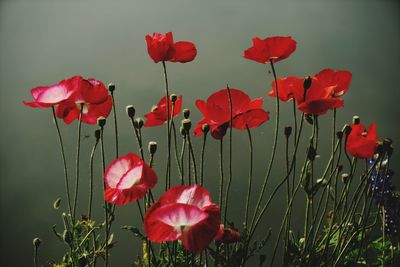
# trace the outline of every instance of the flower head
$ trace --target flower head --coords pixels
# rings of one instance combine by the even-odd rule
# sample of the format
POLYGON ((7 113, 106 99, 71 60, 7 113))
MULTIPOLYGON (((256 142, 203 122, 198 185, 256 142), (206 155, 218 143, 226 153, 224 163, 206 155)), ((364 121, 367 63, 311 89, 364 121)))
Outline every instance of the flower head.
POLYGON ((164 242, 168 241, 181 240, 186 249, 194 253, 203 252, 214 239, 219 230, 220 224, 220 210, 218 206, 212 202, 208 191, 204 188, 198 185, 188 186, 187 185, 173 187, 167 191, 150 207, 146 213, 144 221, 144 229, 149 239, 154 242, 164 242))
POLYGON ((263 40, 258 37, 253 38, 253 46, 245 50, 243 57, 244 58, 258 62, 264 64, 271 63, 271 62, 275 63, 284 59, 288 58, 296 49, 296 42, 290 36, 286 37, 277 36, 273 37, 269 37, 263 40))
POLYGON ((156 63, 163 61, 177 62, 184 63, 192 61, 197 55, 197 50, 194 44, 188 41, 184 41, 174 42, 172 33, 168 31, 165 35, 160 33, 155 33, 151 36, 147 34, 145 38, 146 40, 148 53, 152 60, 156 63))
POLYGON ((80 113, 82 112, 82 122, 90 124, 96 124, 99 117, 107 117, 111 111, 112 105, 112 99, 104 85, 101 81, 90 78, 89 79, 85 79, 79 76, 75 76, 65 80, 65 82, 71 92, 72 90, 72 95, 66 100, 60 103, 57 107, 56 113, 58 117, 63 119, 65 123, 69 124, 80 117, 80 113))
POLYGON ((181 112, 182 102, 182 96, 179 96, 177 100, 173 104, 169 98, 167 102, 167 97, 164 97, 158 102, 157 106, 153 107, 150 113, 144 115, 147 119, 144 125, 144 127, 149 127, 162 125, 163 124, 168 120, 167 103, 168 101, 169 107, 170 118, 177 116, 181 112), (173 115, 172 113, 173 110, 173 115))
MULTIPOLYGON (((311 87, 304 89, 304 78, 300 78, 292 76, 285 78, 279 78, 277 79, 279 98, 282 101, 286 102, 290 100, 295 100, 298 106, 298 109, 307 114, 319 115, 323 115, 329 110, 339 108, 344 106, 344 102, 340 97, 347 92, 350 85, 352 76, 350 72, 343 70, 335 71, 331 69, 324 69, 311 78, 311 87)), ((272 89, 269 93, 269 96, 276 97, 276 85, 273 81, 271 85, 272 89)))
POLYGON ((114 160, 108 167, 104 175, 104 179, 106 184, 106 188, 104 194, 105 201, 121 206, 127 204, 127 203, 136 201, 144 197, 148 189, 153 188, 157 182, 157 175, 138 155, 131 153, 114 160))
POLYGON ((64 101, 70 97, 74 92, 70 89, 66 80, 64 80, 56 84, 48 86, 41 86, 31 89, 31 93, 34 100, 31 102, 23 101, 24 105, 36 108, 45 108, 53 106, 58 104, 64 101))
POLYGON ((376 124, 374 123, 370 125, 368 129, 365 128, 363 124, 354 124, 350 127, 353 128, 347 138, 346 149, 351 155, 357 158, 361 158, 365 159, 373 157, 376 151, 377 143, 378 139, 376 131, 376 124))
MULTIPOLYGON (((194 132, 195 136, 200 136, 203 134, 202 127, 205 123, 209 125, 211 131, 211 135, 216 139, 221 139, 225 134, 230 122, 230 103, 228 89, 222 89, 208 97, 207 101, 201 100, 196 100, 196 105, 204 117, 196 126, 194 132)), ((269 119, 269 113, 262 109, 263 100, 262 98, 258 98, 251 100, 249 96, 241 90, 231 88, 230 92, 232 103, 232 127, 236 129, 243 130, 247 128, 256 128, 269 119)))

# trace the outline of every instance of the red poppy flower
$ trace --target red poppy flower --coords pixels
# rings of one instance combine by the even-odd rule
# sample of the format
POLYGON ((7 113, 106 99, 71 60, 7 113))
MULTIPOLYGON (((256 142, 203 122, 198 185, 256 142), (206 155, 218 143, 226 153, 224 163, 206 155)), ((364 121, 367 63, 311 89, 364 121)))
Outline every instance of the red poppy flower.
POLYGON ((188 186, 187 185, 173 187, 164 193, 147 211, 144 220, 144 229, 149 239, 154 242, 162 242, 178 240, 182 241, 185 248, 193 253, 203 252, 214 239, 219 230, 220 224, 220 210, 218 206, 212 202, 208 191, 204 188, 198 185, 188 186))
POLYGON ((153 188, 157 182, 157 175, 138 155, 131 153, 114 160, 105 171, 104 177, 106 188, 104 194, 105 201, 121 206, 127 204, 127 203, 136 201, 144 197, 148 189, 153 188))
POLYGON ((68 83, 64 80, 56 84, 48 86, 41 86, 31 89, 31 93, 34 100, 35 101, 31 102, 23 101, 24 105, 36 108, 46 108, 51 106, 56 105, 65 100, 69 98, 74 92, 68 87, 68 83))
MULTIPOLYGON (((304 79, 291 76, 291 77, 277 79, 279 94, 279 99, 286 102, 292 99, 295 99, 298 105, 298 109, 308 114, 321 115, 325 114, 329 109, 333 109, 343 107, 344 101, 340 98, 349 88, 352 76, 350 72, 342 70, 336 71, 329 69, 325 69, 320 72, 311 78, 312 80, 311 87, 305 91, 303 88, 304 79)), ((275 82, 272 82, 272 91, 269 92, 269 96, 276 97, 276 91, 275 82)))
POLYGON ((276 36, 274 37, 269 37, 263 40, 258 37, 253 38, 253 46, 244 51, 243 57, 250 60, 253 60, 260 63, 266 64, 271 62, 275 63, 284 59, 290 56, 296 49, 296 41, 293 40, 291 36, 285 37, 276 36))
MULTIPOLYGON (((222 89, 208 97, 207 101, 201 100, 196 100, 196 105, 204 117, 197 125, 194 130, 195 136, 202 136, 202 126, 205 122, 210 126, 211 134, 215 139, 221 139, 225 134, 230 122, 230 107, 228 91, 227 89, 222 89)), ((262 109, 263 99, 261 98, 257 98, 253 100, 245 93, 237 89, 230 89, 232 104, 232 127, 236 129, 243 130, 247 128, 245 127, 252 128, 257 127, 269 119, 269 113, 262 109)))
POLYGON ((73 93, 67 100, 59 104, 56 111, 57 117, 62 118, 65 123, 69 124, 76 119, 79 119, 82 108, 82 122, 90 124, 96 124, 98 117, 107 117, 111 111, 112 105, 112 99, 104 85, 101 81, 93 79, 84 79, 79 76, 75 76, 65 80, 68 87, 73 93))
POLYGON ((376 124, 374 123, 369 126, 368 130, 361 124, 354 124, 351 126, 352 130, 347 138, 346 150, 352 155, 357 158, 361 158, 363 159, 370 158, 374 155, 376 151, 377 143, 378 139, 376 131, 376 124))
POLYGON ((155 63, 162 61, 178 62, 183 63, 190 62, 195 58, 197 54, 197 50, 194 44, 190 42, 185 41, 181 41, 174 43, 172 33, 168 31, 165 35, 160 33, 153 33, 152 37, 151 35, 146 35, 147 50, 149 55, 155 63))
POLYGON ((237 231, 230 228, 225 228, 223 224, 221 224, 220 227, 219 231, 215 238, 215 240, 227 244, 236 242, 240 240, 240 233, 237 231))
MULTIPOLYGON (((166 101, 167 97, 163 97, 158 103, 158 105, 153 107, 150 113, 144 115, 147 119, 144 125, 144 127, 148 127, 157 126, 164 124, 167 120, 168 118, 166 101)), ((182 102, 182 96, 179 96, 174 105, 174 112, 172 115, 172 103, 170 99, 168 99, 170 118, 177 116, 181 112, 182 102)))

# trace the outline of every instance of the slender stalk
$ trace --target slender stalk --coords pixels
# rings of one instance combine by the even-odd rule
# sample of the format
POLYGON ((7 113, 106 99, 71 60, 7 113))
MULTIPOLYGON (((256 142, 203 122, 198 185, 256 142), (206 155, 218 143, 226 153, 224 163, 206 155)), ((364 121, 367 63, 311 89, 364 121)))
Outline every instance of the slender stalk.
POLYGON ((184 157, 186 146, 187 141, 186 134, 183 137, 183 142, 181 151, 180 160, 182 168, 181 185, 184 185, 184 157))
POLYGON ((64 172, 65 187, 66 191, 66 195, 69 212, 69 213, 72 217, 72 210, 70 196, 69 182, 68 175, 68 171, 66 161, 64 146, 62 137, 61 133, 56 116, 55 109, 53 105, 52 107, 52 111, 54 124, 55 124, 58 136, 61 152, 63 164, 64 172))
POLYGON ((181 180, 183 177, 182 168, 184 167, 180 165, 180 163, 178 153, 177 138, 176 129, 174 121, 172 119, 171 123, 173 132, 174 140, 174 147, 175 157, 179 172, 181 180))
POLYGON ((34 245, 33 259, 34 267, 38 267, 38 246, 36 245, 34 245))
POLYGON ((200 183, 202 187, 204 183, 204 159, 206 143, 207 135, 206 133, 203 133, 203 140, 201 152, 200 170, 200 183))
POLYGON ((79 184, 79 179, 80 169, 79 171, 80 163, 80 156, 81 132, 82 120, 83 104, 80 104, 80 113, 78 123, 77 143, 76 152, 76 176, 75 191, 73 208, 73 212, 72 216, 73 220, 74 220, 76 213, 76 209, 78 196, 79 184))
POLYGON ((167 108, 167 142, 168 146, 167 159, 166 176, 165 181, 166 179, 166 186, 168 183, 169 178, 170 180, 171 170, 171 137, 169 129, 170 128, 170 124, 171 116, 169 102, 170 104, 169 87, 167 71, 165 61, 162 61, 164 77, 165 87, 166 106, 167 108))
MULTIPOLYGON (((108 249, 109 229, 110 231, 109 224, 109 209, 108 204, 104 199, 105 219, 105 256, 104 254, 105 262, 105 266, 108 267, 108 260, 109 262, 108 255, 108 249)), ((102 172, 104 175, 105 171, 105 165, 106 167, 105 160, 104 140, 104 127, 100 127, 100 138, 101 150, 102 168, 102 172)), ((106 188, 106 184, 104 180, 103 185, 104 192, 106 188)))
POLYGON ((115 140, 115 148, 116 158, 120 157, 119 156, 119 150, 118 133, 118 129, 117 118, 116 107, 115 103, 114 90, 111 91, 112 102, 113 112, 114 122, 115 140))
POLYGON ((92 207, 93 193, 93 185, 94 167, 94 158, 95 152, 99 142, 99 140, 96 136, 96 140, 91 152, 90 159, 90 172, 89 191, 89 196, 88 211, 88 215, 89 221, 91 218, 92 207))
POLYGON ((232 99, 230 89, 228 85, 227 84, 227 88, 229 103, 230 116, 230 120, 229 143, 229 175, 225 196, 225 201, 224 220, 224 224, 226 224, 228 210, 229 198, 230 189, 232 181, 232 175, 233 177, 232 170, 232 136, 233 132, 232 130, 233 128, 232 123, 233 119, 232 108, 232 99))
POLYGON ((221 210, 223 210, 223 206, 222 208, 223 202, 223 197, 224 179, 224 173, 223 156, 223 139, 224 138, 220 139, 220 174, 219 199, 219 205, 221 210))
POLYGON ((191 140, 190 135, 190 133, 187 133, 187 138, 189 149, 189 153, 193 162, 193 171, 194 183, 196 184, 198 183, 197 172, 197 168, 196 161, 194 153, 194 151, 191 140))
POLYGON ((245 227, 247 228, 248 221, 248 217, 250 202, 250 198, 252 186, 253 170, 253 144, 252 139, 251 132, 247 124, 246 125, 246 129, 248 134, 249 144, 250 153, 249 168, 248 191, 247 189, 246 201, 245 216, 244 220, 245 222, 245 227))
POLYGON ((258 213, 261 206, 261 203, 265 193, 266 188, 270 175, 274 161, 275 157, 278 139, 279 129, 280 108, 279 97, 279 93, 276 73, 272 59, 271 58, 270 63, 273 74, 275 83, 276 99, 276 118, 275 125, 274 142, 272 148, 272 152, 270 160, 268 166, 267 170, 262 187, 255 209, 251 225, 251 228, 253 228, 256 221, 257 213, 258 213))

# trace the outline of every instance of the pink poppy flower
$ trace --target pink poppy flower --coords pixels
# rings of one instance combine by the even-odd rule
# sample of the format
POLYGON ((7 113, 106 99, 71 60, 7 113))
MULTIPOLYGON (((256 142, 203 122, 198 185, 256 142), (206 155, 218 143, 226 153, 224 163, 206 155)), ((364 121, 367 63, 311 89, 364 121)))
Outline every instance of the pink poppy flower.
POLYGON ((136 201, 144 197, 148 189, 153 188, 157 182, 157 175, 137 154, 130 153, 115 160, 109 165, 104 174, 104 178, 106 185, 106 189, 104 193, 104 197, 106 201, 120 206, 127 204, 127 203, 136 201))
POLYGON ((31 89, 31 93, 34 100, 31 102, 23 101, 24 105, 29 106, 35 108, 45 108, 53 106, 58 104, 64 101, 70 97, 74 93, 70 89, 66 80, 64 80, 56 84, 48 86, 41 86, 31 89))
POLYGON ((79 76, 74 76, 64 81, 73 93, 67 100, 59 104, 56 111, 57 117, 62 118, 66 124, 72 123, 75 119, 79 119, 82 108, 82 122, 90 124, 96 124, 99 117, 107 117, 111 111, 112 105, 112 99, 104 85, 101 81, 90 78, 86 80, 79 76))
POLYGON ((214 239, 219 230, 221 217, 219 208, 216 204, 212 202, 208 191, 204 188, 198 185, 188 186, 187 185, 173 187, 164 193, 147 211, 144 220, 144 229, 149 239, 154 242, 162 242, 180 240, 186 249, 194 253, 203 252, 214 239))
MULTIPOLYGON (((230 122, 230 108, 228 90, 226 89, 222 89, 208 97, 207 101, 201 100, 196 100, 196 105, 204 117, 197 125, 194 130, 194 136, 200 136, 203 134, 202 130, 202 126, 205 122, 210 126, 211 134, 215 139, 221 139, 225 134, 230 122)), ((253 100, 245 93, 238 89, 234 89, 230 89, 232 104, 232 127, 241 130, 245 130, 247 125, 248 128, 256 128, 269 119, 269 113, 262 109, 263 99, 261 98, 257 98, 253 100)))
MULTIPOLYGON (((167 106, 166 102, 167 97, 163 97, 158 103, 157 106, 153 107, 150 113, 144 115, 147 119, 144 125, 144 127, 148 127, 157 126, 164 124, 167 120, 168 119, 167 110, 167 106)), ((170 118, 177 116, 181 112, 182 102, 182 96, 179 96, 174 105, 174 114, 172 114, 172 103, 170 99, 168 99, 170 118)))
POLYGON ((284 59, 288 58, 296 49, 296 41, 293 40, 291 36, 286 37, 276 36, 274 37, 269 37, 263 40, 258 37, 253 38, 253 46, 244 51, 244 55, 241 57, 251 60, 264 64, 267 64, 271 62, 275 63, 284 59))
POLYGON ((165 35, 160 33, 153 33, 153 36, 147 35, 145 36, 147 47, 148 53, 152 60, 156 63, 163 61, 177 62, 184 63, 192 61, 197 55, 197 51, 196 47, 192 42, 184 41, 174 42, 172 33, 168 31, 165 35))

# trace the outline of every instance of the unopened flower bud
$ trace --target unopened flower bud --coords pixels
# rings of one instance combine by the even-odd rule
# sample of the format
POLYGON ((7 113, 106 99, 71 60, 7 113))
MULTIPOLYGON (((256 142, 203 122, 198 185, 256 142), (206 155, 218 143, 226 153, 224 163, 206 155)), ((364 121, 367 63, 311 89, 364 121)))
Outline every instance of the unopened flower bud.
POLYGON ((108 86, 108 90, 111 92, 115 91, 115 84, 113 83, 109 83, 108 86))
POLYGON ((150 154, 153 155, 156 153, 157 149, 157 142, 153 141, 150 141, 148 144, 148 149, 150 154))
POLYGON ((33 239, 33 247, 34 245, 37 249, 40 245, 41 243, 42 242, 40 238, 37 237, 33 239))
POLYGON ((208 133, 210 128, 208 124, 206 123, 205 122, 202 126, 202 130, 204 134, 207 134, 208 133))
POLYGON ((98 127, 99 125, 102 129, 104 127, 106 123, 106 119, 103 117, 99 117, 97 120, 98 127))
POLYGON ((348 180, 349 182, 349 177, 350 177, 348 173, 343 173, 341 176, 341 178, 343 182, 343 183, 347 184, 348 180))
POLYGON ((184 109, 183 112, 184 118, 187 119, 189 118, 190 114, 190 110, 188 109, 184 109))
POLYGON ((187 133, 190 131, 191 127, 191 120, 189 119, 186 119, 182 120, 182 126, 187 133))
POLYGON ((285 126, 284 131, 285 136, 288 137, 291 135, 292 131, 292 127, 290 126, 285 126))
POLYGON ((133 105, 130 105, 126 106, 126 112, 129 117, 132 118, 135 116, 135 109, 133 105))
POLYGON ((305 78, 304 81, 303 86, 304 90, 306 90, 310 88, 312 83, 312 78, 309 76, 305 78))
POLYGON ((98 140, 99 140, 101 136, 101 132, 98 128, 97 131, 96 129, 94 135, 97 141, 98 140))
POLYGON ((134 122, 134 124, 135 128, 140 129, 143 127, 144 123, 143 119, 141 118, 136 118, 134 122))
POLYGON ((360 124, 360 120, 359 116, 355 115, 354 117, 353 115, 353 121, 352 121, 354 125, 360 124))
POLYGON ((171 94, 170 97, 171 102, 174 103, 177 101, 177 95, 175 94, 171 94))

